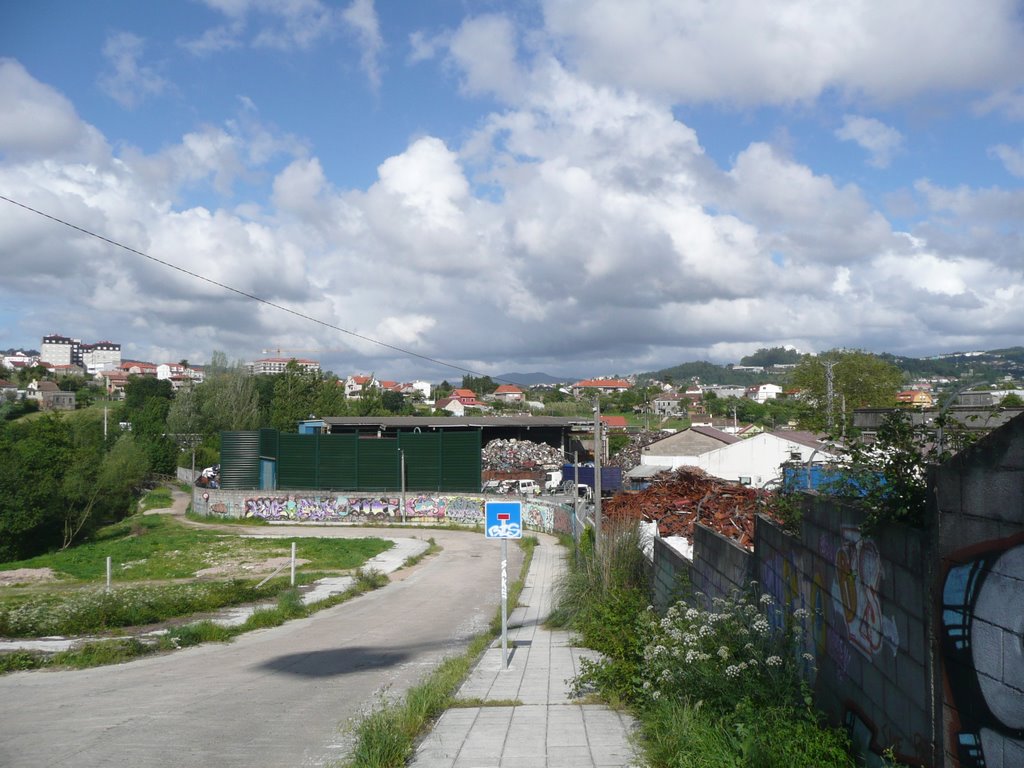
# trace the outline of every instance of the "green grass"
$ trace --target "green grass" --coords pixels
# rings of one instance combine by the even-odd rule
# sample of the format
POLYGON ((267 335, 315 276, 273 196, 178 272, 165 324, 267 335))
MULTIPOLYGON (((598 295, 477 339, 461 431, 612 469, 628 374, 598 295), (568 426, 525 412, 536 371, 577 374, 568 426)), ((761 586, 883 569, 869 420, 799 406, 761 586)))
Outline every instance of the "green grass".
MULTIPOLYGON (((401 701, 383 705, 362 720, 355 728, 355 744, 352 757, 343 764, 346 768, 401 768, 412 754, 416 740, 433 720, 458 701, 452 697, 476 662, 500 632, 500 606, 489 630, 474 639, 463 654, 445 660, 420 683, 409 690, 401 701)), ((517 605, 532 560, 533 552, 538 543, 536 537, 526 537, 518 541, 524 552, 524 561, 518 578, 509 588, 508 605, 517 605)))
POLYGON ((289 620, 308 616, 320 610, 334 606, 389 583, 387 576, 375 571, 361 572, 357 573, 355 586, 344 592, 309 606, 303 605, 297 589, 284 589, 279 593, 276 605, 256 610, 241 626, 225 627, 208 620, 186 624, 170 629, 166 634, 144 639, 134 638, 121 638, 91 641, 65 651, 50 655, 38 652, 20 651, 0 654, 0 673, 49 667, 78 669, 125 662, 155 653, 170 651, 207 642, 228 642, 238 635, 257 629, 279 626, 289 620))
POLYGON ((301 538, 254 539, 184 526, 176 520, 161 515, 145 516, 138 515, 102 529, 88 541, 73 548, 24 560, 0 564, 0 570, 49 567, 64 577, 82 581, 100 581, 105 579, 107 556, 113 559, 114 582, 192 578, 197 571, 231 560, 257 561, 290 555, 291 541, 297 543, 297 557, 311 561, 304 567, 310 570, 347 570, 359 567, 366 560, 390 548, 392 543, 381 539, 301 538))
POLYGON ((172 494, 171 489, 165 486, 159 486, 147 492, 143 497, 140 502, 141 509, 145 511, 153 509, 164 509, 172 507, 172 494))

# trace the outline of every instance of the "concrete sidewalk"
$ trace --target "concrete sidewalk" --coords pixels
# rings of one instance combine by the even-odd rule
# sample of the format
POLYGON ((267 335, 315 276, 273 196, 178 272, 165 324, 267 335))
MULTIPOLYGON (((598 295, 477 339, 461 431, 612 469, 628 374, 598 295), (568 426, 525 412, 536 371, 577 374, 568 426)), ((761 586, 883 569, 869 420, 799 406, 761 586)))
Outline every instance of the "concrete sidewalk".
POLYGON ((572 647, 570 632, 548 630, 541 626, 551 610, 554 585, 565 569, 564 552, 553 537, 538 535, 540 542, 533 555, 533 561, 517 608, 509 614, 509 667, 504 669, 500 638, 490 647, 457 694, 459 699, 479 699, 486 702, 516 702, 516 706, 488 706, 451 709, 444 713, 428 736, 421 742, 410 765, 414 768, 624 768, 641 765, 628 739, 634 723, 629 716, 601 705, 581 704, 569 698, 570 681, 579 671, 581 657, 594 658, 592 651, 572 647))

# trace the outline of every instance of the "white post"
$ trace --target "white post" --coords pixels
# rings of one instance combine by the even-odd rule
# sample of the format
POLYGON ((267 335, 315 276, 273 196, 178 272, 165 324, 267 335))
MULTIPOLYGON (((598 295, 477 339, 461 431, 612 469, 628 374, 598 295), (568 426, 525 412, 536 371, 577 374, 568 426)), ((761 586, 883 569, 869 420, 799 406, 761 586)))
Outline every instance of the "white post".
POLYGON ((112 576, 112 559, 109 555, 106 559, 106 590, 109 592, 111 588, 112 576))
POLYGON ((602 427, 599 394, 595 402, 594 414, 595 418, 594 427, 594 483, 593 487, 594 497, 595 545, 595 553, 600 555, 602 547, 602 491, 601 462, 603 447, 602 427))
POLYGON ((296 555, 296 543, 292 541, 291 546, 291 570, 290 583, 293 588, 295 585, 296 555))
POLYGON ((403 525, 406 521, 406 477, 404 453, 404 449, 399 449, 400 461, 400 472, 401 494, 400 498, 402 519, 403 525))
POLYGON ((507 538, 502 538, 501 541, 501 613, 502 637, 502 650, 503 668, 508 669, 509 663, 507 637, 507 597, 508 593, 507 574, 507 567, 508 547, 507 538))

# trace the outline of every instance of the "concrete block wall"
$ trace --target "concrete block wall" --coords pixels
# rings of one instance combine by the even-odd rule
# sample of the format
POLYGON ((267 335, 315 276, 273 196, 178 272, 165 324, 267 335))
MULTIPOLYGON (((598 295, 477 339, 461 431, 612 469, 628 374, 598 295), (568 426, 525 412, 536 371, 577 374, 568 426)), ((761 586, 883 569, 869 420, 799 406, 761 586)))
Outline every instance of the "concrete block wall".
POLYGON ((706 602, 717 596, 729 597, 735 590, 746 593, 755 577, 753 554, 726 537, 706 526, 698 524, 695 528, 691 583, 694 592, 702 592, 706 597, 706 602))
POLYGON ((1024 765, 1024 418, 1018 416, 939 468, 935 474, 934 514, 938 533, 938 564, 936 576, 936 633, 941 654, 940 721, 943 764, 963 768, 1007 768, 1024 765))
POLYGON ((755 545, 761 588, 775 598, 774 624, 784 627, 798 608, 805 611, 802 653, 809 653, 815 661, 805 669, 814 686, 817 703, 833 722, 847 725, 867 763, 878 762, 883 750, 890 747, 905 764, 933 764, 934 730, 928 628, 930 617, 924 552, 927 546, 924 531, 898 526, 886 526, 869 535, 862 532, 863 511, 809 494, 806 498, 800 535, 790 535, 766 518, 758 518, 755 545))
MULTIPOLYGON (((403 510, 401 495, 390 493, 377 494, 310 491, 277 491, 202 489, 196 493, 196 512, 200 514, 244 518, 257 518, 272 522, 306 524, 382 524, 402 522, 429 524, 454 524, 475 526, 484 524, 484 502, 495 499, 478 494, 407 494, 403 510)), ((563 505, 541 499, 520 499, 523 503, 523 524, 527 529, 549 533, 570 533, 571 510, 563 505)), ((510 500, 515 497, 502 497, 501 500, 510 500)))
POLYGON ((692 575, 692 562, 660 538, 653 538, 652 579, 652 603, 659 612, 663 612, 671 605, 681 599, 688 597, 692 575))

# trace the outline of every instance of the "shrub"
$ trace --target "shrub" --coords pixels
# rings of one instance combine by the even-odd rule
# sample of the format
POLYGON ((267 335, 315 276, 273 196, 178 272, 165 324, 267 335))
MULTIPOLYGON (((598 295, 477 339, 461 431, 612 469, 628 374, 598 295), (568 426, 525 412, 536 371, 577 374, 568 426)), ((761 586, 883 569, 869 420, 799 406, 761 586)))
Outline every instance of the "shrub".
MULTIPOLYGON (((718 709, 728 709, 745 698, 765 707, 782 703, 803 704, 803 694, 797 659, 809 665, 811 658, 799 656, 800 626, 775 631, 759 607, 735 593, 731 599, 714 598, 711 610, 703 610, 680 602, 670 607, 662 620, 649 611, 652 639, 643 652, 643 687, 653 699, 666 698, 701 700, 718 709)), ((765 594, 758 599, 762 607, 769 608, 774 600, 765 594)))

